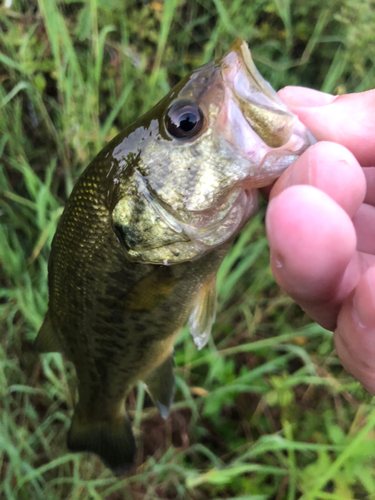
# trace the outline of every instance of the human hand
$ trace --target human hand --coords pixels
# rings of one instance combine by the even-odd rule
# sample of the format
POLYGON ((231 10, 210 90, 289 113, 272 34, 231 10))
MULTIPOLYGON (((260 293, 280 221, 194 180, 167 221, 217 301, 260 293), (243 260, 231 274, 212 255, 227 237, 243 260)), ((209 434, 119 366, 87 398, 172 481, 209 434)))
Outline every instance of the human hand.
POLYGON ((366 92, 335 97, 309 89, 294 87, 287 87, 279 92, 279 96, 320 141, 310 148, 293 164, 284 173, 272 188, 266 220, 267 232, 271 249, 271 266, 276 280, 311 318, 327 329, 334 330, 334 339, 339 357, 346 370, 355 376, 371 393, 375 394, 375 90, 366 92))

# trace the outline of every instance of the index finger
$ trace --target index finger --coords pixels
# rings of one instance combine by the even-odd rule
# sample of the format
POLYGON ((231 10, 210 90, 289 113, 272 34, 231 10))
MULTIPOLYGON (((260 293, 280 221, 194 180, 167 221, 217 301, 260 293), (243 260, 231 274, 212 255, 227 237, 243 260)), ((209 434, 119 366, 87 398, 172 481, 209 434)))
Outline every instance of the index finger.
POLYGON ((291 111, 297 115, 302 122, 313 134, 319 140, 336 142, 344 146, 352 152, 362 166, 375 166, 375 90, 360 93, 334 96, 306 88, 289 86, 279 91, 279 96, 287 105, 291 111))

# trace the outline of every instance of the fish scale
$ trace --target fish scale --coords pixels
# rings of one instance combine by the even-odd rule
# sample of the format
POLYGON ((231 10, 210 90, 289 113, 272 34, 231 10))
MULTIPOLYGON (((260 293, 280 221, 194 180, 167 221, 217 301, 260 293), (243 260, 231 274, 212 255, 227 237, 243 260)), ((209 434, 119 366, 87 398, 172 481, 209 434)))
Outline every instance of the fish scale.
POLYGON ((60 351, 74 364, 77 376, 78 398, 67 439, 68 447, 73 451, 93 451, 116 473, 122 473, 133 464, 136 451, 134 436, 125 409, 126 396, 138 379, 142 380, 163 418, 167 417, 174 396, 173 344, 179 331, 187 321, 198 348, 202 348, 207 341, 215 317, 216 301, 216 273, 234 237, 257 210, 257 188, 271 184, 315 139, 285 106, 256 70, 245 42, 238 39, 221 59, 207 64, 187 75, 160 103, 113 139, 93 160, 77 182, 67 203, 53 239, 49 264, 49 308, 36 340, 36 347, 41 352, 60 351))

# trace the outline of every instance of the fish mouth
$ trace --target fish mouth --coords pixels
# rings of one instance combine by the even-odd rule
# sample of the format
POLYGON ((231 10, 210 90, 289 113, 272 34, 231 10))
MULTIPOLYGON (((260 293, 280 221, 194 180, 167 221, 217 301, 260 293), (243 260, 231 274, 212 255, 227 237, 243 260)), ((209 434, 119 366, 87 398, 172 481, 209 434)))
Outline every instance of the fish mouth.
POLYGON ((253 170, 257 168, 257 173, 254 177, 254 187, 263 187, 257 182, 265 175, 262 171, 265 165, 268 183, 279 176, 300 154, 316 141, 308 130, 280 99, 269 83, 265 81, 255 66, 247 43, 240 39, 236 39, 231 46, 229 52, 220 59, 221 75, 227 91, 226 105, 222 117, 219 117, 218 124, 224 139, 236 148, 237 152, 249 160, 250 166, 248 174, 252 178, 253 170), (271 158, 273 162, 272 173, 270 168, 271 158))
POLYGON ((232 43, 230 50, 221 60, 223 77, 228 86, 232 89, 234 99, 247 122, 260 138, 271 148, 277 148, 285 145, 290 138, 296 117, 286 107, 269 84, 263 78, 254 64, 249 48, 244 40, 238 39, 232 43))

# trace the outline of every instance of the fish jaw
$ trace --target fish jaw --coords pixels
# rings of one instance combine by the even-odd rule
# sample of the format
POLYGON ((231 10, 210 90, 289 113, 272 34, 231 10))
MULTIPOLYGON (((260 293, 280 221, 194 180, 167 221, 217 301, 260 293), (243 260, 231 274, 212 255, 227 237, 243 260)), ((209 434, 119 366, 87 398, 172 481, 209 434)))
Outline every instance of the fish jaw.
POLYGON ((243 40, 237 39, 232 45, 230 51, 220 59, 221 73, 226 93, 225 102, 218 115, 215 126, 217 133, 235 149, 237 153, 248 161, 244 165, 243 180, 247 187, 259 188, 270 184, 316 140, 308 130, 280 99, 269 83, 263 79, 253 62, 249 48, 243 40))

